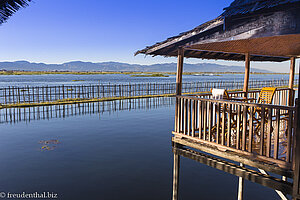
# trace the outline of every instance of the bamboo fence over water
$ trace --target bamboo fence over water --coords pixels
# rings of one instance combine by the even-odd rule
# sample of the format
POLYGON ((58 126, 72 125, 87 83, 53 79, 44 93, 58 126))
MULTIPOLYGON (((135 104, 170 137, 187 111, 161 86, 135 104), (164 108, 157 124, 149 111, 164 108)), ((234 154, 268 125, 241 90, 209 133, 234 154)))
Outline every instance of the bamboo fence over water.
POLYGON ((167 107, 172 106, 176 103, 174 98, 144 98, 142 99, 129 99, 113 101, 108 101, 89 103, 69 104, 63 105, 59 105, 36 107, 10 108, 0 109, 0 124, 7 123, 13 123, 24 122, 28 123, 32 121, 39 120, 49 120, 55 118, 65 118, 75 116, 81 116, 85 115, 98 114, 100 118, 103 113, 110 113, 127 110, 145 110, 156 109, 162 107, 167 107))
MULTIPOLYGON (((176 83, 136 83, 132 84, 113 84, 81 85, 77 85, 45 86, 37 86, 15 87, 0 88, 0 104, 7 105, 14 104, 52 102, 68 99, 98 99, 118 97, 132 97, 145 96, 158 95, 175 94, 176 87, 176 83)), ((233 89, 243 89, 243 81, 207 81, 205 82, 187 82, 182 84, 182 93, 188 93, 207 92, 214 88, 222 88, 230 90, 233 89)), ((288 86, 288 80, 280 79, 282 80, 249 80, 249 88, 273 87, 288 86)), ((294 83, 299 82, 296 79, 294 83)))

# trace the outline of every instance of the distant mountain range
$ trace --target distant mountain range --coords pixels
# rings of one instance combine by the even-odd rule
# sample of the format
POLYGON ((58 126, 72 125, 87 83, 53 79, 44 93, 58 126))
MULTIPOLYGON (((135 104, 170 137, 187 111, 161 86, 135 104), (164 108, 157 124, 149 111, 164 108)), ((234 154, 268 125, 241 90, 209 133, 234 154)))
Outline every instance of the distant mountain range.
MULTIPOLYGON (((105 62, 97 63, 77 61, 69 62, 61 64, 31 63, 27 61, 18 61, 14 62, 0 62, 0 70, 13 70, 36 71, 128 71, 151 72, 175 72, 177 67, 177 63, 169 63, 148 65, 130 64, 126 63, 112 62, 105 62)), ((231 66, 215 64, 207 63, 189 64, 185 63, 184 66, 184 71, 187 72, 244 72, 244 67, 238 66, 231 66)), ((271 71, 258 69, 252 67, 251 72, 269 73, 271 71)))

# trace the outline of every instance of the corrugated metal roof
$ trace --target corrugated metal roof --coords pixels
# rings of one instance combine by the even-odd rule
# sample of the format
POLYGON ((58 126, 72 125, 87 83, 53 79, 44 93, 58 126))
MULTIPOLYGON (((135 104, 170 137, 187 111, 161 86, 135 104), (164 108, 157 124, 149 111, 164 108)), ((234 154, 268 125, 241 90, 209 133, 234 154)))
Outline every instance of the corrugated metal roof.
POLYGON ((234 0, 236 1, 232 2, 230 6, 226 8, 224 8, 225 12, 221 15, 224 17, 229 17, 237 15, 242 15, 247 14, 258 11, 263 9, 267 9, 274 8, 278 6, 283 6, 283 5, 295 3, 300 2, 300 0, 234 0))

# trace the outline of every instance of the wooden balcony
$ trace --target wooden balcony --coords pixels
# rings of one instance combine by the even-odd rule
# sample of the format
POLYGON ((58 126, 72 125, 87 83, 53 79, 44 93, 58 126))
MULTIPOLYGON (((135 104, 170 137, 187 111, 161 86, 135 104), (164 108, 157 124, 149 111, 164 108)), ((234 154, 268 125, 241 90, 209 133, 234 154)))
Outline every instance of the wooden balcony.
MULTIPOLYGON (((272 104, 258 104, 254 102, 247 102, 228 100, 218 100, 212 99, 210 94, 206 94, 194 96, 177 96, 175 124, 173 142, 192 147, 205 152, 209 153, 272 172, 288 177, 292 177, 293 163, 293 146, 295 127, 295 115, 296 107, 289 106, 290 96, 294 97, 294 91, 286 88, 276 90, 272 104)), ((248 92, 248 99, 258 99, 260 90, 253 90, 248 92)), ((229 92, 230 98, 242 97, 244 92, 229 92)))

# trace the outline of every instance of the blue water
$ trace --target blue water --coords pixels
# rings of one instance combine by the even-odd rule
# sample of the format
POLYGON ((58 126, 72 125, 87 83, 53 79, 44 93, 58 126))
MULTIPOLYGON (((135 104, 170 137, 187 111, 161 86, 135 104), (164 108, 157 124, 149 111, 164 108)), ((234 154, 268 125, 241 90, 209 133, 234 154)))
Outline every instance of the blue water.
MULTIPOLYGON (((102 83, 100 84, 117 83, 123 84, 128 83, 136 83, 159 82, 175 82, 176 78, 175 75, 171 75, 168 77, 130 77, 130 75, 115 74, 97 75, 66 75, 63 74, 59 75, 0 75, 0 87, 15 86, 31 86, 70 85, 95 84, 102 83), (71 81, 73 80, 83 80, 81 81, 71 81)), ((243 81, 244 75, 242 74, 223 74, 225 75, 213 76, 206 76, 184 75, 183 78, 183 82, 195 82, 202 81, 200 82, 211 81, 217 81, 221 80, 226 81, 243 81)), ((254 75, 250 75, 250 79, 259 80, 288 79, 288 74, 282 74, 262 75, 256 74, 254 75)))
MULTIPOLYGON (((171 144, 171 133, 174 121, 174 100, 166 99, 150 99, 146 100, 124 101, 87 104, 20 109, 1 110, 0 121, 1 136, 0 145, 0 158, 1 162, 0 169, 0 192, 20 193, 24 191, 28 193, 37 192, 52 192, 58 194, 59 199, 82 200, 86 199, 93 200, 113 200, 122 199, 135 200, 171 199, 172 190, 173 156, 171 144), (59 140, 59 144, 49 144, 50 150, 43 150, 40 141, 59 140)), ((186 158, 181 158, 179 199, 229 200, 236 199, 238 178, 215 169, 186 158)), ((245 199, 252 200, 279 199, 274 191, 259 185, 246 181, 245 186, 245 199)))

